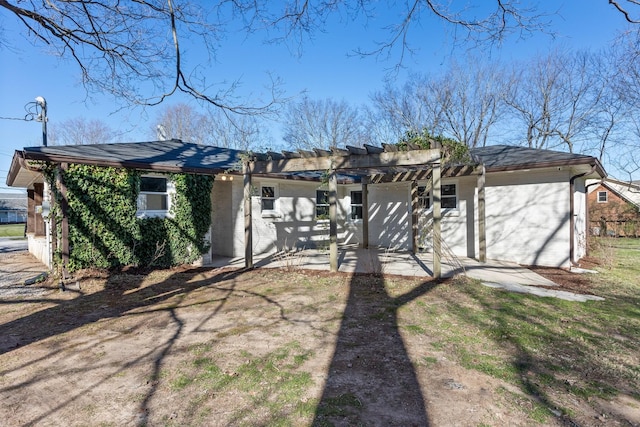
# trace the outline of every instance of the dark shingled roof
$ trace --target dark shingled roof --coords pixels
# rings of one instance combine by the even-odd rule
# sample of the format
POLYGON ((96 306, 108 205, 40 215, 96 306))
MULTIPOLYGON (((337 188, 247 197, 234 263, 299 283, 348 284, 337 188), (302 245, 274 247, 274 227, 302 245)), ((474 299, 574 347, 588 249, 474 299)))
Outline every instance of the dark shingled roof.
MULTIPOLYGON (((178 172, 208 174, 217 174, 234 171, 240 173, 243 151, 238 150, 183 142, 179 140, 86 145, 25 147, 22 151, 17 151, 6 181, 11 186, 23 164, 21 159, 28 161, 41 161, 57 163, 74 163, 131 168, 164 172, 178 172)), ((471 149, 471 154, 476 161, 484 163, 487 171, 502 171, 572 165, 587 165, 596 166, 601 177, 607 176, 598 160, 591 156, 554 151, 503 145, 496 145, 471 149)), ((322 173, 310 171, 289 174, 286 178, 320 180, 322 173)), ((358 182, 360 173, 355 175, 340 174, 338 179, 344 183, 358 182)), ((373 149, 383 151, 380 147, 367 147, 366 153, 373 149)))
POLYGON ((525 147, 502 145, 489 146, 470 149, 472 155, 476 157, 485 164, 486 170, 509 170, 566 165, 595 163, 596 159, 591 156, 579 154, 575 154, 542 149, 537 149, 525 147))
POLYGON ((241 157, 242 151, 232 149, 188 143, 177 140, 160 141, 83 145, 25 147, 23 151, 25 159, 61 162, 84 163, 145 169, 199 173, 218 173, 233 169, 241 168, 241 157))

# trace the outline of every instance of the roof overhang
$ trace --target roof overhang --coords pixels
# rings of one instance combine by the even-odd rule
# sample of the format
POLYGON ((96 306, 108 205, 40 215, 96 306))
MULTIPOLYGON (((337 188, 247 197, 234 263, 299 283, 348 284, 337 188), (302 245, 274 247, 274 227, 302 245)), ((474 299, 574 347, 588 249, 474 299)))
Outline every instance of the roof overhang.
POLYGON ((538 169, 561 167, 571 167, 574 172, 579 173, 586 173, 585 178, 596 179, 604 178, 608 175, 599 160, 593 157, 587 157, 573 160, 563 160, 542 162, 520 163, 515 165, 505 166, 497 166, 487 167, 486 172, 495 172, 512 171, 538 169))
POLYGON ((6 181, 7 186, 21 188, 31 188, 35 182, 43 182, 43 178, 41 170, 42 165, 38 165, 37 163, 31 164, 24 158, 23 152, 15 150, 6 181))

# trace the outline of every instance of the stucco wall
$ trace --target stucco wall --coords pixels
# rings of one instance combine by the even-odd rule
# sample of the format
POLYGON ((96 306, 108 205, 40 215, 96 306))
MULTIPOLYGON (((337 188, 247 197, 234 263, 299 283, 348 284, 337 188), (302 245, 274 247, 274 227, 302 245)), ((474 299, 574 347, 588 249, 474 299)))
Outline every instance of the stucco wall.
MULTIPOLYGON (((317 182, 311 182, 254 178, 252 182, 253 194, 251 198, 252 207, 253 247, 254 254, 270 253, 284 249, 328 247, 329 233, 329 220, 315 220, 316 191, 321 185, 317 182), (261 200, 258 195, 262 185, 272 186, 276 188, 276 205, 273 212, 261 212, 261 200)), ((243 183, 237 178, 230 182, 215 181, 212 192, 212 254, 237 257, 244 256, 244 224, 243 183)), ((345 227, 345 219, 350 206, 349 191, 341 186, 338 191, 338 243, 351 243, 357 241, 357 227, 345 227)))
MULTIPOLYGON (((569 171, 552 169, 543 171, 489 173, 486 180, 486 209, 487 255, 489 259, 507 260, 527 265, 569 266, 569 171)), ((282 249, 328 247, 328 221, 315 220, 315 199, 320 183, 300 181, 254 178, 252 202, 253 218, 253 248, 255 254, 269 253, 282 249), (277 200, 275 212, 262 214, 259 193, 261 185, 276 186, 277 200)), ((411 250, 410 182, 369 185, 369 245, 399 250, 411 250)), ((443 184, 457 183, 458 209, 443 209, 442 233, 445 258, 449 254, 475 258, 479 256, 476 176, 443 179, 443 184)), ((215 182, 213 193, 212 253, 229 256, 244 256, 244 234, 243 187, 240 179, 229 182, 215 182)), ((350 209, 350 191, 361 189, 358 184, 338 188, 338 239, 340 244, 360 244, 362 240, 362 220, 348 220, 350 209)), ((584 249, 583 240, 584 218, 584 183, 578 179, 576 201, 576 255, 582 256, 584 249)), ((420 219, 420 233, 426 236, 427 248, 431 246, 431 212, 427 211, 420 219)))
POLYGON ((487 255, 489 259, 507 260, 526 265, 569 266, 569 171, 541 171, 492 173, 487 175, 486 184, 486 211, 487 255))
POLYGON ((587 200, 585 181, 583 178, 575 179, 574 186, 574 244, 575 258, 573 261, 577 261, 586 255, 587 247, 587 226, 586 219, 587 211, 586 198, 587 200))
POLYGON ((410 192, 410 186, 408 182, 400 183, 369 185, 369 244, 395 250, 409 250, 411 246, 411 222, 409 198, 410 192))

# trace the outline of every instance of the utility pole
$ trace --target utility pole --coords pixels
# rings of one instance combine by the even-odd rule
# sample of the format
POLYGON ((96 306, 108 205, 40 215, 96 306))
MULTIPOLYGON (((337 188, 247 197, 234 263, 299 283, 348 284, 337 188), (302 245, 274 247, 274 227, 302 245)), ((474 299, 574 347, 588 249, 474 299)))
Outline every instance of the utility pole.
POLYGON ((47 106, 46 101, 43 97, 39 96, 35 98, 36 103, 41 107, 41 111, 37 118, 36 116, 36 121, 42 121, 42 136, 43 146, 46 147, 47 145, 47 106))

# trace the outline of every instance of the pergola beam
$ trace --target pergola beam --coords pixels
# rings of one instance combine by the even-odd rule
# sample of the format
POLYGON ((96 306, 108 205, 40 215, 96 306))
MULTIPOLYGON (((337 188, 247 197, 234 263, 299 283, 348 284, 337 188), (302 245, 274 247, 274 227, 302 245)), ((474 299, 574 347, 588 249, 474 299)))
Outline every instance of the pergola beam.
POLYGON ((333 169, 337 170, 362 169, 373 169, 400 166, 412 166, 427 165, 440 160, 440 149, 420 150, 398 152, 385 152, 362 155, 348 155, 342 156, 338 155, 271 160, 256 160, 248 162, 249 174, 270 174, 294 172, 316 171, 333 169))

